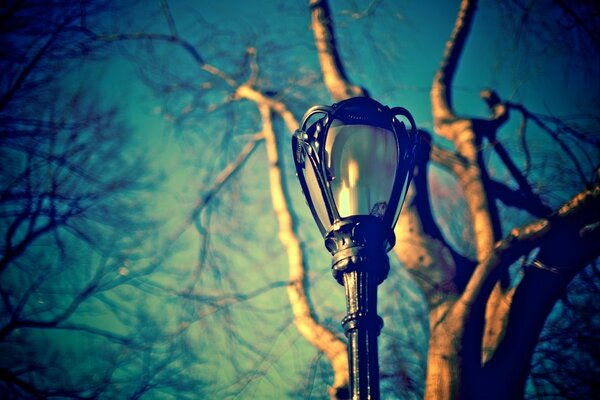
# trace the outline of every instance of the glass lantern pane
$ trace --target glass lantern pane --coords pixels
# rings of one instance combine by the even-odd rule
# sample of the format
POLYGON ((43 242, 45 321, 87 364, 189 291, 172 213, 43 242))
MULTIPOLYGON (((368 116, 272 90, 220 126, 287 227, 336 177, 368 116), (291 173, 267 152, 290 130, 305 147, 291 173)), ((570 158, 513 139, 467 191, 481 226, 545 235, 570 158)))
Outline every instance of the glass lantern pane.
POLYGON ((408 171, 401 171, 404 177, 404 179, 402 183, 402 188, 400 194, 398 205, 396 211, 392 225, 392 229, 394 228, 399 217, 405 199, 407 194, 409 182, 409 175, 410 175, 408 171))
POLYGON ((394 133, 387 129, 366 125, 349 125, 337 124, 335 120, 328 133, 325 145, 326 161, 331 177, 331 188, 333 197, 341 218, 356 215, 372 215, 383 218, 392 192, 398 158, 396 141, 394 133))
POLYGON ((305 179, 311 201, 318 218, 319 218, 320 222, 324 229, 328 229, 331 224, 321 191, 319 187, 316 174, 313 166, 310 160, 307 157, 305 164, 305 179))

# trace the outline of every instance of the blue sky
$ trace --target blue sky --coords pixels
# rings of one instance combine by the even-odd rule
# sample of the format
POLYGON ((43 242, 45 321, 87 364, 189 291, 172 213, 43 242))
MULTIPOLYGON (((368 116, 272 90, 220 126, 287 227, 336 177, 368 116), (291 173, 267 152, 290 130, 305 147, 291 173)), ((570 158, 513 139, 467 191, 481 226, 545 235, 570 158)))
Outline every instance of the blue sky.
MULTIPOLYGON (((432 130, 429 90, 433 75, 438 66, 458 8, 458 1, 428 1, 382 2, 373 16, 354 21, 352 13, 365 6, 343 1, 331 1, 338 43, 349 76, 355 83, 365 86, 376 99, 391 106, 402 105, 411 111, 420 127, 432 130)), ((505 99, 527 105, 532 111, 561 115, 594 111, 592 100, 597 93, 584 90, 590 87, 588 77, 576 70, 566 74, 568 62, 562 55, 543 54, 534 57, 529 48, 517 42, 498 9, 491 1, 482 1, 455 79, 454 102, 458 114, 485 117, 488 111, 479 97, 480 89, 493 88, 505 99)), ((318 61, 314 50, 308 10, 304 2, 203 2, 199 4, 182 1, 169 3, 180 34, 185 37, 202 43, 200 50, 208 62, 230 73, 238 72, 245 48, 257 47, 262 73, 262 85, 278 90, 290 80, 297 81, 314 74, 318 79, 318 61)), ((126 98, 130 105, 130 121, 142 143, 153 153, 169 178, 158 198, 158 208, 167 215, 177 214, 177 205, 184 211, 209 182, 211 173, 197 170, 206 156, 216 165, 222 162, 215 154, 205 153, 204 143, 212 147, 211 135, 218 135, 224 121, 208 117, 180 127, 173 126, 166 111, 174 96, 162 97, 134 84, 131 96, 126 98)), ((267 204, 269 200, 260 170, 265 157, 260 148, 239 179, 234 180, 234 189, 220 201, 212 218, 224 226, 213 237, 216 253, 230 254, 221 258, 252 287, 264 284, 275 276, 285 280, 285 257, 276 249, 264 254, 265 242, 277 246, 268 236, 274 234, 273 227, 259 232, 248 227, 267 227, 275 223, 267 207, 258 211, 256 204, 267 204), (242 237, 237 239, 226 231, 246 223, 242 237), (251 268, 265 268, 279 263, 276 272, 261 272, 258 276, 251 268), (233 198, 241 198, 233 210, 225 203, 233 198)), ((314 355, 291 326, 277 332, 282 321, 276 318, 262 327, 275 330, 266 334, 274 343, 267 351, 276 361, 272 367, 260 362, 253 367, 268 375, 264 378, 250 380, 240 389, 242 398, 270 392, 276 387, 288 384, 289 374, 281 374, 282 365, 298 377, 306 374, 306 363, 314 355)), ((322 249, 302 198, 296 197, 294 205, 301 216, 303 233, 316 240, 310 242, 309 253, 314 262, 312 295, 319 311, 338 319, 343 313, 342 291, 329 279, 328 254, 322 249)), ((187 55, 177 50, 170 53, 167 47, 162 53, 166 68, 188 73, 200 85, 208 77, 195 73, 187 55)), ((303 95, 301 104, 326 103, 330 101, 316 82, 308 88, 295 87, 292 92, 303 95)), ((187 232, 185 250, 177 255, 179 268, 188 268, 198 250, 194 230, 187 232)), ((232 137, 240 140, 257 129, 254 115, 240 114, 233 129, 232 137)), ((222 388, 227 387, 236 368, 217 356, 219 372, 212 376, 222 388)), ((269 308, 272 302, 286 301, 283 291, 267 296, 260 296, 248 307, 269 308)), ((520 120, 515 116, 503 129, 501 135, 510 144, 520 120)), ((166 24, 160 18, 139 23, 155 31, 166 32, 166 24)), ((529 135, 537 150, 546 149, 545 138, 533 129, 529 135)), ((262 333, 252 326, 247 340, 261 340, 262 333)), ((241 326, 254 323, 246 319, 243 305, 238 309, 241 326)), ((452 240, 454 227, 441 224, 452 240)), ((240 344, 216 341, 222 349, 240 344)), ((210 98, 223 102, 226 90, 210 98)), ((145 9, 153 16, 159 15, 159 7, 145 9)), ((286 304, 275 310, 285 319, 286 304)), ((440 173, 440 182, 448 182, 448 177, 440 173)), ((445 207, 442 203, 435 211, 442 214, 445 207)), ((304 111, 296 106, 297 118, 304 111)), ((388 289, 394 293, 393 284, 388 283, 388 289)), ((387 319, 393 331, 394 320, 387 319)))
MULTIPOLYGON (((150 216, 161 221, 149 230, 143 248, 150 256, 122 263, 116 274, 123 277, 152 263, 158 249, 168 249, 153 275, 123 285, 82 309, 75 319, 121 333, 139 326, 134 323, 146 312, 170 331, 183 328, 190 354, 198 357, 194 372, 212 383, 208 390, 213 398, 262 398, 307 397, 322 398, 330 378, 326 362, 294 329, 285 290, 287 259, 277 239, 276 221, 270 204, 264 147, 260 145, 239 175, 235 176, 202 214, 200 231, 185 223, 193 207, 211 185, 221 169, 234 159, 241 147, 260 129, 258 113, 252 104, 230 101, 231 89, 199 69, 188 54, 168 43, 130 42, 112 43, 99 58, 84 63, 65 77, 63 92, 84 88, 89 95, 98 95, 102 104, 117 106, 120 118, 130 129, 119 156, 147 155, 146 173, 157 180, 157 186, 139 196, 150 206, 150 216), (195 302, 175 296, 191 284, 208 301, 195 302), (100 306, 111 301, 141 315, 120 315, 100 306), (243 301, 233 301, 231 294, 258 292, 262 293, 243 301)), ((310 24, 308 1, 180 1, 169 2, 179 35, 194 44, 207 62, 243 80, 249 75, 243 57, 247 48, 256 47, 261 71, 259 88, 282 94, 297 118, 313 103, 332 103, 322 85, 310 24)), ((372 3, 336 0, 331 2, 339 49, 351 81, 367 88, 373 97, 384 104, 409 108, 421 128, 432 130, 429 89, 458 9, 458 1, 377 1, 374 14, 357 19, 354 15, 372 3)), ((533 111, 553 115, 597 113, 598 77, 588 76, 556 48, 538 54, 514 39, 514 32, 492 0, 482 0, 455 79, 454 102, 458 114, 485 117, 488 112, 479 97, 480 89, 493 88, 505 99, 524 104, 533 111)), ((396 338, 404 339, 409 375, 422 379, 427 324, 421 298, 396 259, 392 260, 392 273, 381 289, 381 313, 386 323, 381 348, 396 338)), ((291 166, 290 154, 282 153, 301 233, 310 262, 311 297, 321 321, 341 333, 339 322, 344 314, 343 291, 331 277, 330 260, 302 197, 291 166)), ((97 33, 168 33, 169 27, 161 12, 161 1, 113 2, 114 12, 94 21, 97 33)), ((447 199, 435 207, 438 214, 457 212, 451 177, 434 171, 447 199)), ((73 346, 75 354, 86 338, 59 333, 49 339, 57 348, 73 346)), ((547 136, 532 128, 528 135, 532 149, 539 154, 551 148, 547 136)), ((515 114, 499 135, 514 147, 519 118, 515 114)), ((554 185, 557 169, 541 158, 539 175, 554 185)), ((566 186, 555 190, 550 200, 556 203, 581 188, 566 186)), ((455 225, 442 224, 451 241, 459 243, 455 225)), ((284 151, 288 149, 290 132, 282 129, 284 151)), ((512 221, 524 221, 523 215, 506 213, 512 221)), ((462 250, 469 253, 469 243, 462 243, 462 250)), ((118 234, 127 238, 126 227, 118 234)))

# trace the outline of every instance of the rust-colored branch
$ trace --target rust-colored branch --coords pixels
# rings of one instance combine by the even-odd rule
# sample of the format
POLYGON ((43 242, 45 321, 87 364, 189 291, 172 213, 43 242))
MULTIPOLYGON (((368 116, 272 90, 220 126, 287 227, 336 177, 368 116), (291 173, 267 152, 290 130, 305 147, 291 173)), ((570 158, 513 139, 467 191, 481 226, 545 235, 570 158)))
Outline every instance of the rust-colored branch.
POLYGON ((331 12, 327 0, 309 0, 312 19, 312 27, 313 31, 324 82, 329 92, 335 101, 340 101, 351 97, 362 96, 368 96, 366 90, 351 83, 347 76, 340 57, 334 33, 331 12))
MULTIPOLYGON (((438 319, 439 325, 432 327, 431 333, 425 399, 449 398, 465 396, 469 398, 488 398, 492 394, 498 394, 498 399, 515 397, 527 371, 520 370, 530 365, 527 361, 536 343, 529 334, 530 327, 536 339, 550 309, 568 282, 577 271, 600 255, 597 243, 600 238, 600 230, 595 222, 600 220, 600 184, 591 189, 581 192, 549 217, 537 220, 521 228, 514 229, 508 237, 496 243, 494 252, 478 266, 461 297, 446 309, 442 319, 438 319), (495 277, 523 255, 539 247, 538 258, 542 264, 550 264, 549 269, 530 271, 514 293, 508 292, 498 297, 506 302, 504 312, 501 308, 489 309, 490 294, 499 292, 495 277), (488 350, 482 340, 484 329, 483 319, 494 313, 509 312, 513 321, 511 326, 502 321, 502 336, 495 332, 485 334, 498 335, 496 339, 505 350, 498 350, 497 344, 488 350), (482 361, 489 361, 483 369, 482 361), (558 276, 551 276, 556 269, 558 276), (497 377, 501 371, 505 376, 497 377)), ((498 317, 505 321, 507 313, 498 317)))
POLYGON ((394 249, 397 255, 420 286, 428 302, 430 310, 436 308, 443 302, 448 302, 455 298, 461 291, 459 275, 472 268, 473 264, 453 250, 444 238, 433 217, 429 195, 427 170, 430 157, 430 136, 425 132, 421 132, 424 136, 417 161, 410 192, 395 229, 397 244, 394 249))
MULTIPOLYGON (((452 82, 474 18, 477 0, 463 0, 439 69, 435 75, 430 93, 435 132, 454 143, 455 152, 434 148, 432 155, 433 160, 454 174, 462 190, 470 217, 476 254, 476 265, 474 269, 469 269, 465 280, 466 288, 457 300, 451 298, 441 309, 430 309, 431 334, 426 387, 426 398, 450 398, 456 396, 469 396, 470 379, 477 379, 482 358, 493 351, 504 330, 511 292, 506 290, 508 278, 498 272, 491 274, 486 269, 487 262, 494 254, 494 245, 501 238, 502 232, 499 214, 492 191, 493 183, 489 175, 481 150, 486 139, 495 144, 495 131, 508 120, 508 108, 492 90, 483 90, 481 96, 492 112, 488 119, 458 117, 452 106, 452 82), (472 288, 486 288, 477 292, 472 288)), ((507 159, 510 168, 514 165, 507 159)), ((499 148, 502 156, 504 148, 499 148)))
MULTIPOLYGON (((481 152, 482 145, 485 139, 494 141, 496 130, 509 119, 507 108, 495 92, 488 90, 482 91, 481 96, 493 113, 489 119, 461 118, 457 117, 451 105, 452 81, 473 20, 477 4, 477 0, 462 0, 453 31, 447 43, 442 63, 434 78, 431 91, 432 110, 435 132, 452 141, 456 149, 455 163, 446 161, 443 165, 454 172, 463 191, 472 222, 477 259, 480 262, 488 256, 496 240, 500 239, 501 231, 500 220, 494 199, 490 195, 488 186, 490 179, 481 152)), ((442 159, 439 149, 433 154, 442 159)))
POLYGON ((451 120, 455 117, 452 105, 452 83, 458 64, 460 57, 464 47, 471 27, 477 4, 477 0, 462 0, 460 10, 453 31, 447 43, 441 65, 435 75, 431 91, 431 98, 434 121, 434 125, 451 120))
MULTIPOLYGON (((533 249, 543 245, 554 236, 560 234, 563 230, 568 229, 578 235, 591 223, 600 221, 600 186, 598 184, 591 189, 580 192, 549 217, 537 220, 523 227, 513 229, 506 238, 496 243, 494 252, 479 266, 461 298, 462 304, 471 304, 487 296, 486 286, 489 291, 489 281, 488 276, 497 271, 500 266, 508 266, 524 254, 528 254, 533 249)), ((576 248, 578 243, 582 238, 573 237, 570 245, 576 248)), ((595 251, 600 254, 600 247, 595 251)))
POLYGON ((449 151, 441 148, 435 144, 431 144, 431 161, 435 163, 449 172, 455 175, 455 176, 459 176, 469 164, 467 160, 458 153, 449 151))
POLYGON ((484 378, 495 386, 488 386, 491 392, 496 393, 498 399, 516 397, 523 392, 533 352, 546 319, 570 282, 577 273, 600 255, 598 244, 600 240, 600 185, 577 195, 547 219, 542 219, 522 228, 514 230, 509 237, 498 245, 498 257, 503 259, 495 261, 499 267, 508 265, 521 252, 528 251, 528 247, 540 247, 537 258, 526 270, 523 278, 517 287, 512 300, 505 333, 493 356, 484 368, 484 378))
POLYGON ((490 199, 486 185, 488 177, 480 149, 481 141, 473 126, 472 121, 466 120, 464 130, 456 132, 456 145, 461 156, 468 161, 468 166, 458 177, 458 181, 462 189, 471 219, 475 244, 476 255, 479 262, 486 259, 493 249, 493 245, 498 238, 499 228, 492 199, 490 199))
POLYGON ((346 344, 332 332, 319 323, 316 318, 306 290, 307 279, 306 274, 307 266, 291 208, 284 173, 283 175, 276 134, 272 122, 272 115, 273 111, 280 114, 289 128, 297 129, 298 123, 283 103, 274 100, 247 85, 242 85, 236 93, 237 97, 253 101, 258 107, 263 125, 262 132, 264 136, 268 159, 270 187, 273 208, 279 224, 279 238, 288 255, 289 276, 288 295, 294 316, 294 322, 299 332, 316 348, 324 353, 331 365, 334 375, 334 381, 330 392, 331 398, 337 398, 338 394, 346 392, 349 380, 347 350, 346 344))

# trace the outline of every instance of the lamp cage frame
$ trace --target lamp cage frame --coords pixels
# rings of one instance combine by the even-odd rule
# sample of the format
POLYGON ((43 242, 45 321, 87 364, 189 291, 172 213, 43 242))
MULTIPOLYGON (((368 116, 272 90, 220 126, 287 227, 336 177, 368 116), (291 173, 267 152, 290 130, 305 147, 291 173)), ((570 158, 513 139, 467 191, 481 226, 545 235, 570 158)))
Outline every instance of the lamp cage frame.
MULTIPOLYGON (((419 136, 414 119, 408 110, 402 107, 389 108, 369 97, 354 97, 329 106, 317 105, 310 108, 305 114, 299 128, 292 137, 292 146, 297 176, 308 205, 321 233, 324 237, 333 226, 348 219, 367 218, 371 216, 361 215, 341 216, 333 196, 330 177, 325 160, 325 146, 331 125, 336 119, 347 125, 361 123, 381 127, 394 133, 397 160, 394 180, 389 200, 380 222, 388 229, 393 230, 412 177, 415 156, 419 141, 419 136), (323 224, 315 206, 316 199, 312 198, 305 172, 307 162, 311 163, 316 179, 319 192, 326 209, 329 225, 323 224), (397 115, 406 118, 410 124, 410 130, 406 129, 404 123, 398 120, 397 115), (314 122, 315 116, 321 116, 314 122)), ((393 234, 386 246, 388 251, 394 244, 393 234)))

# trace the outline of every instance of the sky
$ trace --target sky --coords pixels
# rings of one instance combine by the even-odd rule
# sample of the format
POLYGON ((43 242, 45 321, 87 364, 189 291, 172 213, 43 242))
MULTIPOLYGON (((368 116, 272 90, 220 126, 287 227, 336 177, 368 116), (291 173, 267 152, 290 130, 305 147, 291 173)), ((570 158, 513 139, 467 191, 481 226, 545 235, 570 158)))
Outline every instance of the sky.
MULTIPOLYGON (((429 93, 432 77, 439 64, 445 44, 454 22, 459 1, 425 1, 381 2, 374 16, 357 21, 352 18, 352 13, 366 5, 359 3, 332 1, 337 37, 343 61, 351 80, 365 86, 376 99, 390 106, 404 106, 412 112, 420 128, 432 129, 429 93)), ((479 97, 480 90, 490 87, 498 91, 503 98, 527 105, 532 110, 557 115, 563 115, 590 111, 581 109, 579 99, 587 80, 563 73, 566 61, 558 57, 530 59, 528 49, 515 41, 497 7, 489 1, 482 1, 455 82, 455 106, 460 114, 487 117, 486 107, 479 97)), ((313 48, 308 11, 303 2, 203 2, 200 12, 202 26, 186 21, 192 4, 184 1, 170 3, 174 18, 182 32, 208 39, 202 51, 208 62, 229 71, 235 71, 237 67, 230 64, 230 57, 238 61, 245 47, 256 46, 264 73, 264 84, 279 87, 288 79, 300 80, 306 74, 318 74, 318 62, 313 48), (292 77, 277 73, 288 69, 295 71, 292 77), (214 26, 219 27, 215 33, 208 32, 214 26)), ((240 398, 258 397, 289 384, 290 373, 308 381, 306 374, 307 348, 291 326, 276 334, 267 334, 274 344, 266 349, 270 357, 252 367, 267 374, 264 379, 249 380, 240 388, 240 398), (271 356, 276 360, 273 366, 267 366, 271 356), (287 373, 280 373, 283 365, 287 373)), ((314 300, 319 310, 333 310, 338 319, 343 313, 342 291, 329 280, 328 256, 316 238, 310 249, 311 256, 317 261, 311 275, 314 279, 314 300)), ((138 114, 133 119, 134 125, 141 127, 161 116, 163 100, 159 96, 137 105, 138 114)), ((247 202, 241 213, 254 213, 252 204, 267 202, 264 192, 264 183, 250 179, 251 184, 239 183, 247 202)), ((285 260, 279 253, 274 260, 261 254, 262 243, 250 246, 242 240, 241 244, 255 261, 251 268, 266 263, 277 263, 285 268, 285 260)), ((181 185, 195 187, 194 168, 181 170, 181 178, 170 179, 168 192, 184 194, 181 185)), ((296 198, 294 205, 302 217, 302 229, 310 237, 317 237, 301 198, 296 198)), ((308 89, 302 93, 306 105, 329 102, 322 90, 312 93, 308 89)), ((170 142, 161 158, 170 165, 183 149, 170 142)), ((156 125, 155 131, 145 131, 142 135, 164 141, 163 129, 168 122, 156 125)), ((226 387, 229 378, 225 362, 214 377, 226 387)), ((249 268, 243 257, 231 256, 231 268, 249 268)), ((261 148, 247 168, 254 171, 264 159, 261 148)), ((519 118, 514 118, 503 131, 508 139, 518 126, 519 118)), ((394 318, 386 315, 386 328, 391 332, 401 329, 394 318)), ((268 296, 257 298, 255 306, 269 308, 273 299, 268 296)), ((233 135, 250 133, 242 120, 233 135)), ((251 241, 260 242, 260 236, 250 230, 245 236, 251 241)), ((278 318, 262 327, 277 332, 278 318)), ((241 274, 249 282, 256 281, 255 273, 246 271, 241 274)), ((257 226, 274 223, 268 214, 257 226)), ((286 305, 275 306, 275 313, 285 314, 286 305)), ((257 280, 264 282, 274 278, 268 275, 257 280)), ((277 243, 265 237, 269 248, 277 243)), ((390 307, 385 297, 382 301, 382 308, 390 307)), ((451 238, 451 226, 443 226, 451 238)), ((231 245, 225 232, 224 245, 231 245)), ((285 279, 285 274, 278 270, 279 279, 285 279)), ((417 325, 414 332, 420 332, 424 327, 417 325)), ((414 346, 423 349, 423 340, 414 346)), ((246 221, 244 214, 237 222, 246 221)), ((402 272, 395 272, 397 281, 402 272)), ((186 55, 174 54, 177 59, 186 55)), ((305 110, 297 109, 297 116, 305 110)), ((193 133, 194 127, 185 127, 193 133)), ((315 374, 323 372, 317 368, 315 374)))
MULTIPOLYGON (((145 43, 121 42, 65 79, 68 86, 85 85, 107 104, 116 104, 131 133, 121 150, 123 155, 142 153, 147 157, 146 172, 160 181, 146 197, 151 217, 161 220, 143 246, 151 248, 157 243, 168 247, 168 253, 151 277, 120 287, 101 301, 115 301, 126 309, 157 316, 157 323, 169 328, 190 320, 192 325, 182 328, 189 352, 200 360, 193 371, 207 381, 208 398, 322 398, 330 377, 324 358, 306 343, 293 326, 284 283, 287 278, 287 259, 277 240, 276 221, 270 206, 264 146, 259 146, 238 177, 233 178, 202 215, 200 231, 185 225, 191 209, 223 168, 258 129, 256 110, 246 104, 229 105, 229 90, 200 71, 187 54, 169 44, 150 46, 145 43), (194 278, 196 291, 206 299, 220 298, 221 303, 183 301, 166 288, 184 289, 194 278), (237 293, 256 294, 243 301, 228 295, 237 293), (213 113, 205 113, 212 103, 221 105, 213 113), (204 98, 195 94, 198 89, 207 89, 204 98)), ((378 1, 373 16, 354 18, 369 2, 331 0, 339 50, 351 81, 366 87, 374 98, 388 106, 402 106, 410 110, 420 128, 432 130, 429 90, 458 10, 459 1, 378 1)), ((244 53, 249 46, 257 49, 261 71, 260 86, 277 91, 288 88, 287 97, 298 120, 310 105, 331 103, 321 84, 306 1, 183 1, 168 2, 179 35, 198 45, 204 60, 232 74, 244 75, 244 53)), ((598 82, 573 68, 561 53, 537 55, 516 41, 497 5, 492 0, 483 0, 480 5, 455 81, 454 102, 459 115, 488 115, 478 92, 487 87, 497 90, 501 97, 554 116, 597 112, 598 82)), ((422 300, 397 260, 392 260, 392 274, 382 288, 380 312, 385 321, 381 349, 398 335, 406 340, 405 355, 411 377, 422 379, 427 326, 422 300)), ((287 153, 286 172, 310 264, 311 298, 324 323, 341 333, 339 322, 345 313, 343 291, 330 276, 330 259, 302 197, 287 153)), ((161 2, 146 0, 135 2, 114 2, 114 12, 94 22, 101 33, 168 32, 168 25, 161 13, 161 2)), ((103 313, 92 303, 75 320, 121 333, 139 325, 126 326, 118 313, 103 313)), ((130 274, 152 262, 145 258, 120 266, 120 275, 130 274)), ((49 341, 60 347, 85 340, 60 333, 49 341)), ((502 132, 503 138, 512 143, 520 119, 514 117, 502 132)), ((541 133, 533 130, 530 136, 540 151, 546 148, 541 133)), ((438 171, 438 182, 447 183, 446 193, 453 195, 449 177, 438 171)), ((443 226, 450 239, 456 236, 452 226, 443 226)), ((151 392, 147 398, 162 398, 160 392, 151 392)), ((448 212, 443 203, 435 212, 448 212)), ((381 351, 383 363, 390 354, 381 351)))

